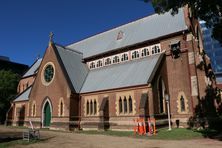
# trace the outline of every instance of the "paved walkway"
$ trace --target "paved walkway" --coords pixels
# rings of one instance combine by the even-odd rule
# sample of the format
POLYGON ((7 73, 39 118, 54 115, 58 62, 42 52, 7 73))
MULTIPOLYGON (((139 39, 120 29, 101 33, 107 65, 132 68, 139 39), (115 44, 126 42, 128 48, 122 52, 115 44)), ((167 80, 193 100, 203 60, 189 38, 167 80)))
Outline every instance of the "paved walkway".
MULTIPOLYGON (((176 140, 151 140, 141 139, 126 137, 116 137, 112 136, 96 135, 81 134, 73 133, 62 132, 46 131, 41 131, 41 136, 43 140, 43 141, 33 144, 29 145, 15 146, 17 147, 21 147, 21 148, 25 147, 36 148, 58 148, 56 147, 63 148, 222 148, 222 141, 207 139, 184 140, 184 141, 180 140, 174 141, 176 140)), ((0 138, 1 138, 7 133, 16 133, 18 136, 18 133, 23 131, 23 129, 15 129, 7 128, 0 126, 0 138)))

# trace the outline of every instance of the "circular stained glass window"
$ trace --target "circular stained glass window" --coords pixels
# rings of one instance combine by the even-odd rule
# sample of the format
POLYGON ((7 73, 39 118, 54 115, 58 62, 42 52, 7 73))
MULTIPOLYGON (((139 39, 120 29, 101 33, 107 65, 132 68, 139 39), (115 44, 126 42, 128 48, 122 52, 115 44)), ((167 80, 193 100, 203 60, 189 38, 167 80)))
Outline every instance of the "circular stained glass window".
POLYGON ((54 74, 54 70, 52 65, 47 65, 44 71, 44 78, 47 83, 49 83, 53 78, 54 74))

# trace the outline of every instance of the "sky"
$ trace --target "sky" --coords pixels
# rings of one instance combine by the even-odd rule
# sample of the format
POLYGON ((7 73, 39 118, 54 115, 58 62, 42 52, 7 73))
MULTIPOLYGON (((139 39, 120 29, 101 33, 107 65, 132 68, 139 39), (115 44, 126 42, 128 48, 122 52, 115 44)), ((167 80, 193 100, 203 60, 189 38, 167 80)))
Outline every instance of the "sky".
POLYGON ((45 51, 48 45, 50 32, 54 32, 54 42, 59 44, 65 46, 91 36, 96 34, 130 22, 155 13, 150 3, 144 3, 143 0, 0 0, 0 56, 5 56, 9 57, 11 61, 29 65, 32 65, 38 56, 43 57, 45 51))

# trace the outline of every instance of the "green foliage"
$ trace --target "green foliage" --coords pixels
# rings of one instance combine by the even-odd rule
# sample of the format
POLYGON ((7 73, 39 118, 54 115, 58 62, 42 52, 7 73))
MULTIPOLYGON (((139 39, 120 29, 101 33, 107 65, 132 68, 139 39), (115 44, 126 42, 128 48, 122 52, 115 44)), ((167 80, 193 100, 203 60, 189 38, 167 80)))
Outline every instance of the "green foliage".
POLYGON ((188 126, 191 128, 204 129, 211 130, 215 130, 218 132, 222 132, 222 126, 221 128, 222 122, 222 116, 221 109, 220 107, 216 108, 215 104, 214 106, 215 101, 220 103, 221 102, 221 98, 218 95, 218 90, 213 88, 213 87, 208 86, 206 89, 206 96, 198 100, 198 103, 196 107, 195 106, 195 111, 194 116, 189 118, 188 122, 188 126))
POLYGON ((222 18, 221 20, 222 14, 222 0, 144 0, 144 2, 151 2, 155 10, 155 12, 160 13, 164 13, 170 11, 173 15, 177 13, 179 8, 180 8, 186 5, 190 8, 192 15, 192 17, 201 19, 202 20, 206 21, 207 26, 212 27, 213 29, 213 37, 222 43, 222 18))
POLYGON ((15 96, 17 92, 17 87, 19 80, 19 76, 16 74, 10 71, 1 70, 0 73, 0 110, 1 114, 0 119, 0 123, 3 123, 5 119, 6 112, 7 112, 10 106, 10 103, 15 96))

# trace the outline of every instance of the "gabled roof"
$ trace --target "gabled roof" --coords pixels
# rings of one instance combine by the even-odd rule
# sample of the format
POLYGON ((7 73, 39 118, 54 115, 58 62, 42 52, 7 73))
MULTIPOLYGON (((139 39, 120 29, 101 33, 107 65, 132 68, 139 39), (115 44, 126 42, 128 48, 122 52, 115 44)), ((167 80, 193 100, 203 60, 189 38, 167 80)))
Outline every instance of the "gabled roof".
POLYGON ((32 88, 32 86, 29 87, 16 97, 14 101, 12 102, 24 101, 28 101, 29 99, 29 95, 32 88))
POLYGON ((87 75, 89 70, 86 64, 82 63, 82 59, 83 57, 82 53, 72 50, 66 48, 58 45, 55 45, 55 46, 57 53, 61 59, 62 65, 68 78, 67 78, 72 87, 71 89, 75 89, 73 90, 77 93, 79 93, 82 86, 87 75))
POLYGON ((157 54, 159 55, 155 55, 136 60, 126 62, 105 67, 96 69, 89 71, 88 75, 80 92, 80 93, 84 93, 111 89, 128 87, 142 85, 147 84, 151 82, 158 67, 162 59, 164 54, 157 54))
POLYGON ((34 63, 29 69, 23 76, 23 78, 29 76, 34 75, 37 71, 41 63, 42 59, 39 59, 34 62, 34 63))
POLYGON ((186 27, 185 20, 183 11, 182 7, 179 11, 177 15, 172 16, 169 12, 161 15, 155 14, 138 20, 107 31, 80 41, 67 46, 69 48, 77 50, 83 53, 83 58, 86 58, 118 49, 145 42, 146 41, 152 40, 171 34, 187 30, 187 25, 186 27), (118 40, 117 41, 117 37, 119 33, 122 33, 123 37, 122 39, 118 40))

